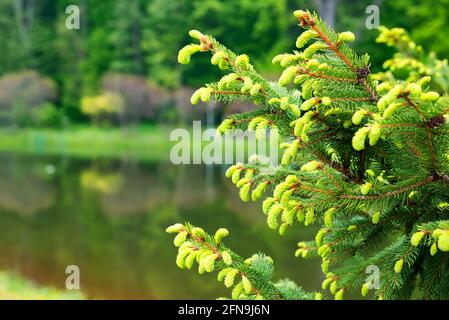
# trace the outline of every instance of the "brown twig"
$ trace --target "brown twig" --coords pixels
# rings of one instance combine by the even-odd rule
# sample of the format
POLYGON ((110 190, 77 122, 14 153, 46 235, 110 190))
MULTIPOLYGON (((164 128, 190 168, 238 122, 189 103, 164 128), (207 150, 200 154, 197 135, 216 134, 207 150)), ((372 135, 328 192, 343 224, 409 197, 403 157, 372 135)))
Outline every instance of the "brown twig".
POLYGON ((397 195, 414 189, 436 180, 437 178, 438 177, 432 175, 424 180, 420 181, 417 182, 405 187, 397 189, 397 190, 387 192, 383 194, 369 195, 356 196, 354 195, 343 195, 340 197, 344 199, 365 200, 373 200, 388 197, 397 195))

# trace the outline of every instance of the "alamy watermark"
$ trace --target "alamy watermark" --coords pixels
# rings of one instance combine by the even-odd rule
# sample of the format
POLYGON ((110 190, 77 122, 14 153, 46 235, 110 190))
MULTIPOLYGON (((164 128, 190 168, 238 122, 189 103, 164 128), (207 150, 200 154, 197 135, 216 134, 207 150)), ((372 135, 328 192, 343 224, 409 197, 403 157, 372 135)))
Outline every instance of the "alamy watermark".
POLYGON ((370 5, 366 7, 365 12, 365 13, 369 15, 366 19, 365 21, 365 25, 367 29, 371 30, 372 29, 378 29, 380 25, 380 11, 378 6, 376 5, 370 5))
POLYGON ((184 128, 178 128, 173 130, 170 135, 170 141, 176 142, 170 152, 170 162, 176 165, 185 164, 233 164, 238 162, 253 161, 264 163, 271 166, 277 166, 279 161, 279 152, 278 133, 274 130, 270 130, 264 131, 263 137, 253 131, 238 129, 225 132, 223 135, 217 134, 216 129, 208 129, 202 130, 201 121, 193 121, 192 130, 188 130, 184 128))
POLYGON ((78 266, 76 265, 68 265, 66 268, 65 273, 69 275, 66 279, 65 285, 68 290, 79 290, 80 288, 80 270, 78 266))
POLYGON ((65 12, 68 16, 65 21, 65 25, 68 30, 75 30, 73 29, 79 30, 80 28, 80 10, 79 6, 75 5, 69 5, 68 7, 67 5, 65 12))
POLYGON ((365 273, 370 275, 366 278, 365 284, 366 284, 368 289, 370 290, 375 289, 379 289, 380 287, 380 270, 378 266, 374 265, 370 265, 366 267, 365 273))

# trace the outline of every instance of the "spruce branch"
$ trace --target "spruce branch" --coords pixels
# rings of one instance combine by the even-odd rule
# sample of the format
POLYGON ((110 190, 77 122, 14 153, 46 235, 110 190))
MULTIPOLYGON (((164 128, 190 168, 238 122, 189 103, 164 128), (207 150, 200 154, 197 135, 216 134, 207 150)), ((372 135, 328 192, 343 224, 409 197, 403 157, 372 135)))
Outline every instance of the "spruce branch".
MULTIPOLYGON (((234 54, 211 36, 192 31, 193 38, 199 40, 200 44, 191 44, 182 49, 178 57, 181 63, 187 63, 195 52, 212 52, 211 63, 228 73, 218 81, 197 90, 192 97, 192 102, 207 101, 211 98, 226 102, 239 100, 252 101, 259 106, 255 111, 232 115, 217 128, 219 134, 241 128, 255 131, 258 138, 265 138, 267 131, 277 130, 283 139, 281 163, 277 166, 261 161, 257 154, 247 163, 238 163, 228 168, 226 175, 236 186, 243 201, 257 201, 263 198, 262 211, 266 217, 268 227, 283 235, 299 224, 321 226, 313 241, 299 241, 295 256, 306 258, 321 257, 324 276, 323 290, 328 288, 335 299, 342 299, 347 292, 358 289, 365 296, 370 288, 364 279, 366 267, 375 264, 382 270, 381 287, 373 294, 380 299, 409 299, 418 290, 424 298, 449 297, 449 283, 447 258, 449 250, 449 223, 441 218, 449 211, 449 147, 448 96, 431 90, 432 78, 413 71, 406 80, 370 74, 369 55, 358 56, 348 45, 356 37, 350 32, 335 33, 314 13, 300 10, 293 13, 305 30, 295 42, 300 51, 278 55, 272 59, 284 69, 277 83, 268 81, 255 71, 248 56, 234 54)), ((187 244, 180 253, 179 264, 183 266, 185 248, 191 246, 192 251, 203 250, 209 254, 199 257, 201 271, 232 267, 231 277, 240 276, 243 284, 234 287, 233 298, 306 299, 323 297, 322 293, 306 293, 295 284, 288 281, 272 282, 261 270, 246 266, 240 257, 227 248, 214 242, 211 236, 197 237, 188 225, 178 233, 187 244), (221 262, 228 259, 221 250, 226 250, 237 264, 225 267, 221 262), (248 281, 252 289, 241 295, 242 286, 249 288, 248 281)), ((380 41, 394 46, 399 38, 401 51, 412 42, 402 31, 381 28, 380 41)), ((388 66, 418 59, 413 49, 405 56, 395 56, 388 66)))

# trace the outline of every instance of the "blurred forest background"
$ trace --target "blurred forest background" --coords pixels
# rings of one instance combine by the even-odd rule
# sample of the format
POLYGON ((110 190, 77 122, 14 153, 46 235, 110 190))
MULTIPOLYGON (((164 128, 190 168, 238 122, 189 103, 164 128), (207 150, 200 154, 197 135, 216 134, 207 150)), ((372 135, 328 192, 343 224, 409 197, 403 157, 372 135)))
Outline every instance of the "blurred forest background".
MULTIPOLYGON (((404 0, 265 0, 261 1, 247 0, 90 0, 1 0, 0 5, 0 126, 10 128, 23 128, 38 127, 67 128, 81 124, 99 127, 128 126, 138 124, 185 124, 194 119, 204 119, 204 108, 191 108, 189 98, 195 87, 216 79, 219 71, 209 65, 209 57, 202 56, 186 67, 176 64, 177 51, 189 41, 187 31, 194 28, 214 36, 236 52, 249 54, 259 71, 273 80, 280 71, 271 65, 271 58, 276 54, 294 49, 294 41, 300 32, 291 13, 294 9, 305 8, 316 10, 339 31, 351 30, 357 34, 356 48, 361 52, 369 52, 372 56, 372 69, 379 72, 382 62, 391 56, 392 50, 376 43, 377 30, 365 28, 366 6, 373 4, 380 7, 380 25, 404 27, 409 31, 416 42, 444 57, 449 51, 449 44, 443 31, 449 21, 448 0, 428 1, 404 0), (81 11, 80 30, 67 30, 65 22, 68 16, 66 7, 73 4, 78 5, 81 11)), ((224 114, 252 107, 241 105, 233 105, 214 113, 215 123, 224 114)))

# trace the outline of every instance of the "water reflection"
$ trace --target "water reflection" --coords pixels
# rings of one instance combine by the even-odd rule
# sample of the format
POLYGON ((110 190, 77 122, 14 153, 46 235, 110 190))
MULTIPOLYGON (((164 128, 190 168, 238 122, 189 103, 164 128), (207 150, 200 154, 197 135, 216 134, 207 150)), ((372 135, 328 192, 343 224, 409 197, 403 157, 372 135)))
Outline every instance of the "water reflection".
POLYGON ((65 267, 73 263, 81 269, 81 288, 90 298, 127 298, 144 299, 213 298, 229 294, 228 290, 215 280, 216 274, 199 276, 193 271, 178 270, 174 263, 176 251, 171 242, 173 238, 163 232, 166 226, 179 221, 190 221, 212 231, 221 226, 226 226, 232 233, 227 244, 246 257, 260 249, 275 258, 277 274, 296 280, 307 289, 318 288, 321 278, 317 261, 294 260, 293 254, 297 241, 302 238, 311 239, 314 230, 296 229, 284 239, 267 229, 259 203, 253 204, 242 203, 232 185, 223 179, 222 168, 216 167, 207 169, 202 166, 173 166, 167 163, 145 163, 126 160, 83 160, 71 158, 4 154, 0 156, 2 163, 0 169, 0 269, 15 271, 42 284, 63 288, 65 281, 65 267))

